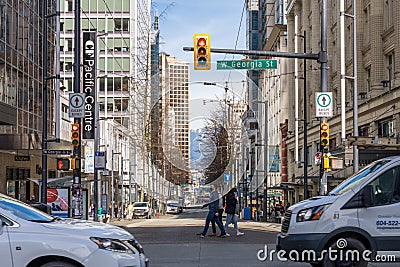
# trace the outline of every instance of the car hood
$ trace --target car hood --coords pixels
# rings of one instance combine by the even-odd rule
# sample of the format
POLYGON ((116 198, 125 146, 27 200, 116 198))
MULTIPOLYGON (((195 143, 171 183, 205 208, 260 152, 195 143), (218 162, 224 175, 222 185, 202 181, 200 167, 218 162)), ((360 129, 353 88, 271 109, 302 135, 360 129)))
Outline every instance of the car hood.
POLYGON ((289 210, 294 211, 292 212, 297 212, 300 210, 318 206, 331 204, 337 200, 338 196, 330 195, 328 196, 319 196, 313 197, 290 206, 289 210))
POLYGON ((123 240, 127 240, 135 238, 130 233, 123 229, 118 227, 107 224, 83 220, 69 219, 61 219, 50 223, 46 223, 40 224, 46 228, 50 231, 57 232, 61 231, 65 234, 72 235, 77 235, 81 236, 85 235, 105 238, 110 238, 123 240))

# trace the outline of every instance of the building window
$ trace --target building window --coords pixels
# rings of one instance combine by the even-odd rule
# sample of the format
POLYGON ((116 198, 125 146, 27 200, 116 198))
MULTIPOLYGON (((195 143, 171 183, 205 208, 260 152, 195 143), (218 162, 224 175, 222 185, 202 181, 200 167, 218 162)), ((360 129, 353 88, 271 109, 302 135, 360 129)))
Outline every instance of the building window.
POLYGON ((359 129, 359 136, 369 137, 367 136, 369 136, 368 131, 369 133, 369 126, 367 125, 363 125, 365 126, 360 126, 359 129))
POLYGON ((387 119, 378 122, 378 136, 381 137, 393 137, 394 135, 394 123, 392 119, 387 119))
POLYGON ((371 69, 369 66, 366 70, 366 92, 369 93, 371 92, 371 69))
POLYGON ((393 0, 385 0, 384 5, 384 28, 387 29, 393 26, 393 0))
POLYGON ((366 45, 369 45, 370 41, 370 6, 369 4, 365 7, 364 12, 364 20, 365 18, 364 27, 364 41, 366 45))
POLYGON ((393 76, 394 74, 394 65, 393 58, 394 58, 392 53, 385 56, 386 73, 386 76, 390 82, 391 81, 395 78, 393 76))
POLYGON ((310 145, 311 146, 307 146, 307 166, 312 166, 313 158, 312 150, 312 146, 310 145))

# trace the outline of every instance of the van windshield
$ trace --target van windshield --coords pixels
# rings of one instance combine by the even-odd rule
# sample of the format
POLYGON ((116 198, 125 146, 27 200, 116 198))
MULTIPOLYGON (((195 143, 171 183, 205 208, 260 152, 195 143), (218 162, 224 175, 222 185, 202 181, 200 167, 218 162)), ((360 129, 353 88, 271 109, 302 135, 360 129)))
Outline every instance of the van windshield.
POLYGON ((391 162, 388 160, 381 160, 383 161, 374 162, 359 171, 348 178, 331 191, 328 195, 340 195, 344 193, 353 188, 364 181, 372 174, 378 170, 383 166, 389 162, 391 162))
POLYGON ((147 202, 136 202, 136 204, 135 202, 133 206, 136 207, 147 207, 148 206, 147 202))

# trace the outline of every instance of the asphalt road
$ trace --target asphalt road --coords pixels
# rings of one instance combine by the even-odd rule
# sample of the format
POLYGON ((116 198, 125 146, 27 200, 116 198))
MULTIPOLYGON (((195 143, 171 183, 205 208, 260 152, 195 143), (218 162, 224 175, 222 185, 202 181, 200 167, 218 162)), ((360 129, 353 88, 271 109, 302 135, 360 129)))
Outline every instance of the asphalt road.
MULTIPOLYGON (((246 234, 242 236, 236 236, 232 225, 228 231, 232 236, 226 238, 210 237, 201 238, 196 234, 203 230, 207 210, 185 210, 181 215, 166 215, 161 217, 148 220, 142 219, 130 221, 118 221, 113 223, 126 229, 134 235, 142 244, 146 253, 150 260, 150 266, 169 267, 177 266, 184 267, 191 267, 195 266, 206 267, 222 266, 226 265, 234 267, 239 266, 311 266, 307 264, 299 263, 262 261, 257 259, 257 255, 258 251, 264 249, 266 244, 270 250, 275 248, 276 235, 280 230, 280 225, 271 223, 253 222, 239 221, 239 229, 246 234)), ((208 232, 211 233, 211 224, 208 232)), ((217 232, 219 235, 219 228, 217 232)))
MULTIPOLYGON (((232 236, 226 238, 210 237, 201 238, 195 233, 200 233, 203 229, 207 210, 185 210, 181 215, 165 215, 160 218, 115 221, 113 224, 123 227, 134 235, 142 244, 146 254, 150 258, 150 267, 246 267, 255 267, 262 266, 281 267, 285 266, 294 267, 311 267, 306 263, 298 263, 287 261, 286 262, 278 261, 274 252, 275 246, 276 236, 280 229, 280 225, 272 223, 241 221, 239 223, 239 229, 246 234, 242 236, 236 236, 232 225, 228 231, 232 236), (258 259, 257 255, 264 257, 267 250, 267 257, 262 260, 258 259)), ((399 266, 399 263, 373 264, 369 263, 367 267, 386 267, 399 266)), ((211 224, 208 232, 211 233, 211 224)), ((219 230, 217 227, 217 232, 219 235, 219 230)))

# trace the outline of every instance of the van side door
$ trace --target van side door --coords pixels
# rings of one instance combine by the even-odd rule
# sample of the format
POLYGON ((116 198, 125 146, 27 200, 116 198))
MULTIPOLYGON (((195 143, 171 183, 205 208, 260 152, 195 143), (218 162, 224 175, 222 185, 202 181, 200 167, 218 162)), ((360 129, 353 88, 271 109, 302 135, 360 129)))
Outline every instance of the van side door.
POLYGON ((10 242, 7 229, 9 221, 0 215, 0 252, 1 266, 8 266, 12 267, 13 266, 12 255, 11 251, 10 242))
POLYGON ((360 228, 366 230, 374 239, 377 245, 377 250, 388 250, 395 251, 400 250, 400 246, 398 245, 400 242, 400 166, 396 166, 384 172, 368 184, 373 187, 372 202, 370 206, 358 209, 358 213, 360 228))

